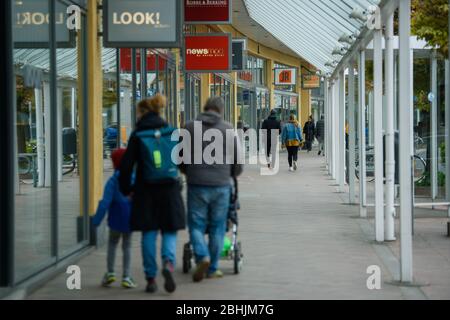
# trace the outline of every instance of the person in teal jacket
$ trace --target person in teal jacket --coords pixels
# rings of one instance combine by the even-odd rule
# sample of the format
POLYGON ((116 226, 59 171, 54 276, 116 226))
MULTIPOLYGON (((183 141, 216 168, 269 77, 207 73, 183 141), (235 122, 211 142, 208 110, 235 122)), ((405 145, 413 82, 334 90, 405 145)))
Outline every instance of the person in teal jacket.
POLYGON ((295 115, 291 114, 289 122, 283 127, 282 134, 282 145, 286 147, 288 152, 289 171, 293 172, 293 171, 297 170, 298 166, 297 162, 298 158, 298 151, 301 144, 303 140, 301 128, 299 124, 296 120, 295 115))

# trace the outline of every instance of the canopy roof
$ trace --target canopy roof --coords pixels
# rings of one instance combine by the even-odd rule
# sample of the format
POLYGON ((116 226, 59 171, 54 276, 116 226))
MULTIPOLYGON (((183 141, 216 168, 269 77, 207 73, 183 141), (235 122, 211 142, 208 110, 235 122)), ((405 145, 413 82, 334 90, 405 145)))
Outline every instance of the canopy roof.
POLYGON ((352 11, 357 8, 365 10, 371 6, 380 4, 380 0, 285 0, 281 1, 267 0, 244 0, 246 6, 250 16, 254 20, 288 47, 317 68, 325 72, 331 72, 335 69, 330 66, 326 66, 327 62, 340 61, 342 56, 331 54, 335 48, 344 46, 338 40, 343 35, 359 35, 363 29, 365 25, 362 21, 349 17, 352 11))

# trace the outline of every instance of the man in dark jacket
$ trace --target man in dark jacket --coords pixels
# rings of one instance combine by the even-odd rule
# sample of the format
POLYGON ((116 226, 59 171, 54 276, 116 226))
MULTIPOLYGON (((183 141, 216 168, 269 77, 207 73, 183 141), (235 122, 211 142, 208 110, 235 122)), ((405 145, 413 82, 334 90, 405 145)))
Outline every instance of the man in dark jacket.
POLYGON ((231 194, 231 177, 240 175, 242 171, 242 165, 238 164, 240 157, 240 143, 231 124, 223 120, 224 108, 224 102, 222 98, 216 97, 208 100, 204 108, 204 112, 199 115, 195 122, 188 122, 185 129, 190 133, 191 144, 191 152, 190 163, 182 163, 180 167, 181 171, 186 174, 188 187, 188 222, 190 237, 194 252, 197 266, 192 279, 196 282, 202 281, 205 275, 210 278, 222 277, 223 273, 218 268, 218 264, 223 245, 231 194), (205 158, 206 154, 212 153, 211 145, 217 140, 216 136, 213 142, 204 141, 203 134, 209 134, 213 135, 218 133, 222 135, 222 150, 214 149, 214 158, 212 162, 205 158), (234 137, 231 144, 227 142, 227 137, 230 133, 234 137), (205 233, 208 228, 209 246, 205 240, 205 233), (202 143, 200 148, 197 143, 202 143), (224 153, 219 155, 218 151, 224 153))
MULTIPOLYGON (((276 110, 271 110, 269 117, 263 121, 261 128, 265 134, 266 150, 266 154, 268 162, 268 167, 270 168, 275 166, 275 153, 276 152, 272 153, 273 150, 276 151, 277 145, 272 145, 272 130, 278 130, 278 135, 281 134, 281 124, 279 120, 277 120, 276 110)), ((278 136, 273 139, 276 144, 278 140, 278 136)))
POLYGON ((322 115, 320 120, 317 122, 316 127, 316 138, 318 139, 319 143, 319 148, 318 155, 321 155, 324 151, 324 147, 325 129, 324 116, 322 115))
POLYGON ((306 148, 309 153, 312 149, 312 145, 314 138, 315 130, 315 126, 314 121, 312 116, 310 116, 308 121, 305 124, 303 130, 304 136, 305 134, 306 148))

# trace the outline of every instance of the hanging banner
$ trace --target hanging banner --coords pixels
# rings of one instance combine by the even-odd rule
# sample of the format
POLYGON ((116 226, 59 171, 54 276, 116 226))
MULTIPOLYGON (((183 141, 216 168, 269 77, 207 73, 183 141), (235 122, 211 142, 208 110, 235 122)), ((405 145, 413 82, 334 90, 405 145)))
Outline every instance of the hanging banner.
POLYGON ((306 74, 302 76, 302 88, 306 90, 311 89, 315 89, 320 88, 321 84, 321 80, 320 76, 315 75, 311 74, 306 74))
POLYGON ((182 30, 181 15, 181 4, 179 0, 103 0, 103 35, 105 47, 168 48, 176 48, 180 47, 182 30))
MULTIPOLYGON (((119 69, 121 73, 132 73, 132 49, 128 48, 121 48, 120 51, 120 69, 119 69)), ((156 54, 151 54, 147 53, 147 57, 146 66, 147 71, 156 71, 156 54)), ((167 60, 160 56, 158 58, 158 71, 164 71, 167 64, 167 60)), ((140 69, 141 58, 140 49, 136 49, 136 66, 138 73, 140 69)))
POLYGON ((232 43, 230 34, 218 34, 209 33, 205 34, 185 35, 184 63, 185 72, 206 73, 227 73, 231 72, 232 60, 232 55, 231 51, 232 43))
POLYGON ((184 0, 184 20, 186 24, 232 24, 232 0, 184 0))
POLYGON ((233 39, 232 42, 232 70, 235 71, 241 71, 245 69, 246 67, 246 57, 245 53, 246 47, 246 39, 233 39))
MULTIPOLYGON (((20 1, 13 1, 12 9, 13 25, 12 24, 14 45, 15 48, 49 48, 50 40, 50 34, 49 23, 50 19, 49 10, 49 0, 22 0, 20 1)), ((55 4, 56 44, 58 48, 76 48, 75 32, 68 29, 66 23, 68 15, 66 11, 68 6, 58 1, 55 4)))
POLYGON ((276 69, 274 70, 275 78, 275 85, 296 85, 296 69, 294 68, 291 68, 287 69, 276 69))

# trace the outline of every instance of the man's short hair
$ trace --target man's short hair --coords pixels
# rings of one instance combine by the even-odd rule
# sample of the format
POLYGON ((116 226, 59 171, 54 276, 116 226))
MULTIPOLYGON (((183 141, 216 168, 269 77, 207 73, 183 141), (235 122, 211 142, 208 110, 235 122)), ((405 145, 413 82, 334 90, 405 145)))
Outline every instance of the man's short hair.
POLYGON ((224 114, 224 109, 225 105, 224 100, 220 97, 212 97, 208 99, 204 107, 204 111, 206 112, 208 111, 212 111, 216 112, 220 114, 224 114))

